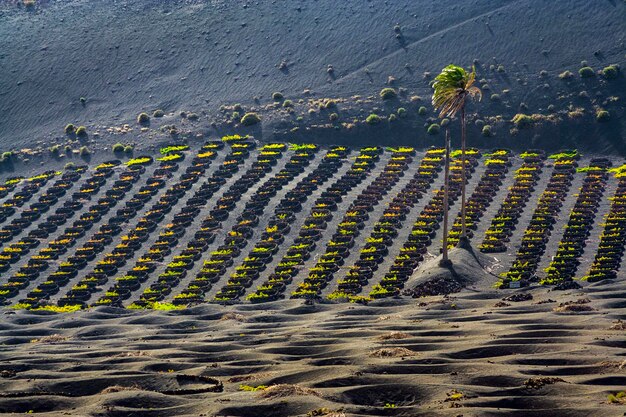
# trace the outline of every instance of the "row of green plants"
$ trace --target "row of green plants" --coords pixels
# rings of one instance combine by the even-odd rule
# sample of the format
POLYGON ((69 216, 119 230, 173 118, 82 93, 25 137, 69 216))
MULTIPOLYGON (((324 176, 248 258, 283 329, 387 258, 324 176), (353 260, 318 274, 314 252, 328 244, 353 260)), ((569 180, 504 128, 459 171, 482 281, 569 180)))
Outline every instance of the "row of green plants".
POLYGON ((539 263, 544 253, 553 228, 558 219, 563 202, 567 196, 573 179, 576 173, 577 163, 573 152, 562 152, 551 156, 556 156, 553 171, 546 187, 538 200, 538 204, 524 233, 520 246, 517 251, 515 260, 509 270, 500 274, 500 281, 496 284, 500 288, 510 287, 512 282, 516 282, 521 286, 527 285, 530 281, 539 281, 535 274, 539 263))
MULTIPOLYGON (((145 205, 149 203, 159 190, 165 188, 167 182, 179 168, 178 164, 162 161, 145 182, 125 203, 125 207, 118 210, 115 215, 74 254, 75 258, 86 257, 94 260, 100 253, 105 252, 104 258, 97 263, 95 268, 73 286, 66 293, 57 303, 61 306, 69 306, 78 305, 83 308, 87 306, 92 294, 100 291, 100 287, 108 282, 110 276, 116 274, 124 263, 124 259, 132 256, 137 248, 148 238, 150 233, 156 226, 155 220, 160 217, 159 213, 169 210, 168 206, 173 204, 179 196, 179 190, 184 189, 194 183, 194 177, 208 167, 216 155, 215 151, 204 159, 194 159, 188 170, 180 176, 184 184, 179 182, 180 187, 172 187, 145 213, 131 232, 122 236, 119 242, 109 254, 106 249, 113 241, 113 237, 121 233, 123 225, 127 224, 138 215, 145 205)), ((111 304, 118 304, 126 292, 131 290, 127 287, 106 291, 104 296, 110 296, 111 304)), ((124 284, 130 283, 130 279, 124 280, 124 284)), ((78 264, 69 266, 79 268, 78 264)), ((149 273, 145 269, 144 277, 149 273)))
MULTIPOLYGON (((393 263, 384 275, 371 289, 369 296, 373 298, 384 298, 399 295, 405 283, 423 260, 423 256, 435 237, 442 221, 444 220, 446 185, 435 191, 433 196, 426 204, 413 224, 410 234, 402 246, 399 253, 394 259, 393 263)), ((462 185, 464 181, 468 181, 478 164, 478 159, 482 155, 475 149, 468 149, 464 158, 461 154, 451 160, 447 194, 448 198, 448 204, 452 205, 462 194, 462 185)))
POLYGON ((17 183, 22 183, 23 185, 19 190, 14 192, 11 196, 0 205, 0 224, 4 223, 17 212, 17 209, 21 207, 29 201, 40 190, 45 186, 50 179, 57 175, 57 171, 48 171, 28 179, 22 179, 14 178, 6 181, 4 190, 8 193, 8 189, 15 190, 17 183))
MULTIPOLYGON (((155 272, 158 267, 170 253, 200 212, 200 202, 207 200, 231 176, 238 170, 238 166, 247 158, 246 150, 237 151, 240 156, 234 158, 231 152, 220 165, 216 171, 173 216, 171 221, 162 226, 166 216, 205 174, 217 156, 217 151, 223 148, 223 143, 218 141, 209 141, 197 152, 190 164, 179 177, 144 214, 136 226, 123 236, 112 252, 101 261, 101 270, 108 276, 115 276, 113 282, 105 292, 95 301, 94 305, 108 305, 123 306, 123 302, 131 297, 155 272), (157 238, 129 269, 125 267, 127 260, 132 259, 148 240, 149 236, 157 234, 157 238), (109 262, 112 266, 108 268, 105 262, 109 262)), ((166 155, 179 154, 187 150, 179 147, 167 150, 166 155)), ((174 163, 170 161, 161 161, 162 165, 174 163)), ((172 264, 176 267, 181 261, 175 260, 172 264)), ((161 304, 153 304, 156 308, 161 308, 161 304)), ((163 279, 174 279, 174 275, 163 279)), ((174 164, 182 160, 178 159, 174 164)))
MULTIPOLYGON (((200 229, 189 243, 177 253, 167 265, 165 270, 158 276, 157 281, 151 284, 131 305, 135 307, 150 308, 150 303, 163 300, 187 275, 194 266, 208 251, 209 246, 214 242, 218 230, 221 226, 221 221, 226 220, 246 190, 261 180, 282 155, 286 145, 279 146, 267 145, 259 149, 259 155, 250 168, 236 181, 229 188, 220 199, 216 201, 208 216, 202 220, 200 229)), ((204 301, 203 293, 198 290, 210 288, 211 280, 198 280, 195 285, 189 285, 187 289, 174 297, 173 305, 182 306, 191 303, 204 301)), ((239 155, 244 149, 246 158, 253 146, 252 142, 231 143, 231 155, 239 155)), ((213 256, 226 256, 238 250, 237 246, 231 245, 212 251, 213 256)), ((219 188, 215 188, 211 193, 204 194, 199 198, 192 202, 196 208, 203 208, 208 202, 212 193, 219 188)), ((217 172, 213 175, 221 178, 224 173, 217 172)))
POLYGON ((586 172, 583 184, 575 204, 570 214, 563 236, 560 241, 556 254, 552 259, 549 265, 545 270, 546 276, 542 279, 541 284, 560 284, 572 281, 580 264, 580 258, 583 253, 592 229, 598 208, 603 197, 609 175, 607 171, 611 166, 611 161, 606 158, 597 158, 591 160, 587 170, 583 171, 578 168, 577 172, 586 172))
MULTIPOLYGON (((500 188, 504 179, 505 178, 512 163, 510 159, 512 155, 511 151, 506 149, 497 149, 486 155, 486 159, 484 162, 486 169, 472 194, 467 202, 466 209, 466 234, 468 239, 473 238, 473 232, 477 229, 478 224, 500 188)), ((459 213, 450 230, 448 236, 448 243, 449 249, 457 245, 462 234, 462 224, 461 213, 459 213)))
MULTIPOLYGON (((31 203, 29 207, 22 210, 18 218, 13 219, 8 225, 3 226, 0 230, 0 242, 6 243, 18 236, 27 228, 39 219, 53 207, 58 201, 74 184, 81 176, 85 170, 84 166, 79 169, 75 169, 71 168, 67 170, 49 187, 39 196, 36 202, 31 203)), ((45 173, 32 178, 27 184, 29 194, 33 195, 39 191, 52 178, 61 174, 58 172, 48 171, 45 173)), ((10 197, 5 204, 4 209, 9 210, 16 210, 14 203, 10 197)), ((23 198, 20 202, 24 202, 23 198)))
POLYGON ((514 172, 514 182, 497 212, 485 234, 482 242, 479 246, 479 250, 484 253, 499 253, 507 251, 507 244, 516 228, 517 224, 530 197, 536 186, 543 168, 545 160, 545 152, 538 150, 529 150, 519 155, 523 160, 523 164, 514 172))
MULTIPOLYGON (((381 216, 375 224, 371 233, 365 240, 365 244, 360 250, 359 259, 349 267, 345 276, 338 280, 337 288, 326 297, 331 300, 341 300, 359 302, 366 301, 372 298, 368 296, 364 297, 358 295, 371 279, 379 267, 380 263, 389 253, 389 248, 403 227, 410 209, 416 205, 427 192, 442 169, 444 160, 443 149, 439 148, 432 148, 427 150, 418 167, 413 177, 403 188, 387 205, 381 216)), ((396 154, 415 152, 412 148, 403 147, 392 150, 396 154)))
MULTIPOLYGON (((369 213, 378 205, 393 186, 400 180, 416 152, 412 149, 407 152, 392 152, 391 157, 381 172, 355 199, 350 205, 327 245, 324 254, 318 257, 314 267, 310 269, 308 275, 291 294, 291 298, 319 298, 322 290, 333 280, 335 275, 343 265, 369 217, 369 213)), ((342 201, 342 193, 350 190, 346 189, 319 199, 315 207, 322 209, 326 209, 332 212, 337 211, 337 204, 342 201)), ((373 167, 373 162, 378 160, 383 148, 365 148, 357 158, 369 164, 366 168, 370 171, 373 167)), ((321 224, 315 224, 316 228, 325 228, 327 220, 323 219, 321 224)))
POLYGON ((611 199, 611 204, 608 215, 606 217, 603 227, 598 248, 593 262, 583 279, 590 282, 594 282, 616 278, 620 268, 626 244, 626 174, 626 164, 610 169, 610 172, 618 178, 618 185, 615 193, 611 199))
MULTIPOLYGON (((363 181, 373 166, 380 150, 374 147, 361 149, 350 168, 321 194, 307 214, 295 240, 287 249, 267 279, 252 293, 247 297, 251 302, 256 303, 271 301, 284 297, 286 290, 317 246, 317 242, 321 239, 323 230, 327 227, 327 223, 333 218, 333 204, 328 204, 332 201, 336 205, 336 196, 340 197, 363 181)), ((284 239, 284 230, 281 230, 281 223, 295 217, 297 213, 301 211, 303 203, 310 193, 331 178, 331 172, 336 172, 341 161, 347 157, 349 150, 344 147, 335 147, 325 156, 324 167, 313 175, 285 200, 281 201, 281 210, 275 212, 275 222, 267 227, 261 239, 265 240, 272 239, 281 243, 284 239)), ((350 241, 351 237, 345 236, 342 241, 350 241)), ((244 262, 243 267, 250 266, 250 263, 244 262)))
MULTIPOLYGON (((275 210, 259 240, 250 251, 241 264, 237 266, 227 281, 216 294, 214 301, 221 302, 228 302, 239 299, 260 275, 276 254, 285 236, 291 229, 290 224, 295 221, 295 213, 307 195, 302 189, 313 181, 323 181, 337 169, 338 155, 332 148, 324 157, 312 174, 297 183, 293 190, 287 193, 275 210), (323 172, 323 176, 319 175, 323 172)), ((318 150, 317 146, 299 145, 290 149, 296 149, 296 153, 284 169, 289 173, 287 178, 294 178, 305 170, 305 167, 309 165, 318 150)), ((259 205, 252 197, 252 202, 246 205, 244 213, 248 212, 250 216, 260 216, 269 202, 264 196, 259 196, 259 205)), ((243 214, 240 218, 246 218, 243 214)))
MULTIPOLYGON (((111 202, 100 201, 91 207, 71 226, 66 227, 60 235, 49 241, 47 245, 36 253, 11 276, 6 284, 0 286, 0 292, 4 298, 9 299, 16 297, 20 290, 27 288, 31 282, 38 278, 61 256, 73 245, 81 233, 82 223, 88 222, 90 217, 100 221, 95 208, 103 208, 111 202)), ((21 257, 29 253, 31 249, 38 247, 42 241, 56 232, 58 228, 68 222, 77 212, 83 208, 84 202, 97 193, 113 174, 113 169, 121 162, 117 161, 111 161, 99 165, 94 169, 90 177, 85 180, 78 191, 73 193, 63 206, 57 209, 54 215, 50 215, 46 220, 38 224, 36 228, 29 232, 28 238, 22 238, 19 243, 24 243, 23 249, 12 258, 12 262, 16 263, 21 257)), ((47 298, 47 294, 31 291, 26 298, 19 301, 20 305, 37 307, 40 301, 47 298)), ((53 280, 58 277, 59 281, 69 279, 69 275, 59 274, 48 277, 45 281, 50 288, 59 288, 53 280)), ((70 168, 83 170, 84 167, 70 168)))

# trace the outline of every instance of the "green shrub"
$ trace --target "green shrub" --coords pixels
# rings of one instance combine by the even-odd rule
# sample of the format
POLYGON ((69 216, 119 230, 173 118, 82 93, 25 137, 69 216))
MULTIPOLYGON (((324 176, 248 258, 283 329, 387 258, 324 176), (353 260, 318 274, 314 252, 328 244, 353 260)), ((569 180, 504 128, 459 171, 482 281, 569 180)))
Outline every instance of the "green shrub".
POLYGON ((12 158, 13 154, 13 152, 9 151, 5 151, 7 152, 3 152, 1 156, 2 160, 8 160, 12 158))
POLYGON ((261 121, 260 117, 255 113, 246 113, 241 119, 240 123, 245 126, 250 126, 255 125, 261 121))
POLYGON ((71 162, 69 162, 65 164, 64 169, 67 170, 75 168, 75 163, 71 162))
POLYGON ((500 65, 497 67, 497 71, 501 73, 505 72, 505 67, 503 65, 500 65))
POLYGON ((283 95, 281 92, 274 92, 272 95, 272 99, 275 101, 279 101, 283 100, 284 96, 283 95))
POLYGON ((91 154, 91 152, 86 146, 82 146, 79 150, 79 154, 82 156, 87 156, 91 154))
POLYGON ((232 114, 232 119, 235 120, 239 120, 241 117, 240 112, 236 111, 235 110, 232 114))
POLYGON ((150 117, 147 113, 143 112, 144 113, 140 113, 137 118, 137 122, 140 124, 146 124, 150 121, 150 117))
POLYGON ((526 129, 531 127, 533 122, 531 116, 525 114, 519 113, 513 117, 512 121, 518 129, 526 129))
POLYGON ((492 101, 500 101, 501 99, 500 95, 498 94, 492 94, 490 98, 491 98, 492 101))
POLYGON ((401 107, 402 108, 398 108, 397 113, 397 114, 400 118, 404 118, 407 117, 407 110, 405 108, 401 107))
POLYGON ((379 116, 375 114, 370 114, 365 120, 367 124, 374 125, 379 124, 381 120, 379 116))
POLYGON ((54 155, 54 156, 58 156, 60 152, 60 146, 58 145, 54 145, 49 148, 50 153, 54 155))
POLYGON ((158 109, 153 112, 153 117, 158 118, 160 118, 164 116, 164 111, 159 109, 158 109))
POLYGON ((579 69, 579 74, 581 77, 582 78, 590 78, 595 76, 595 74, 594 70, 590 67, 586 66, 579 69))
POLYGON ((545 70, 541 70, 539 74, 542 77, 546 77, 548 76, 548 72, 545 70))
POLYGON ((397 120, 397 118, 396 114, 391 114, 390 116, 389 114, 388 120, 389 122, 393 122, 397 120))
POLYGON ((445 127, 446 126, 450 123, 450 119, 449 118, 445 118, 441 120, 440 125, 441 127, 445 127))
POLYGON ((283 103, 283 107, 287 108, 289 107, 293 107, 293 102, 290 100, 285 100, 283 103))
POLYGON ((434 123, 429 126, 427 130, 427 133, 431 135, 435 135, 439 133, 440 129, 440 127, 438 124, 434 123))
POLYGON ((76 130, 76 135, 80 137, 83 137, 87 135, 87 130, 85 126, 79 126, 76 130))
POLYGON ((198 120, 199 118, 198 114, 194 113, 189 113, 187 117, 189 120, 194 121, 198 120))
POLYGON ((133 152, 134 148, 132 147, 134 146, 128 145, 124 147, 124 153, 125 153, 129 154, 133 152))
POLYGON ((492 129, 490 125, 484 125, 482 129, 482 135, 486 137, 488 137, 492 136, 492 129))
POLYGON ((619 73, 619 66, 615 64, 613 64, 604 68, 602 71, 603 76, 607 79, 614 79, 618 77, 619 73))
POLYGON ((564 80, 568 80, 572 78, 573 77, 573 73, 571 71, 567 70, 559 74, 559 79, 564 80))
POLYGON ((72 150, 71 147, 72 146, 66 145, 64 148, 64 149, 66 153, 66 154, 70 154, 72 150))
POLYGON ((233 110, 239 112, 243 112, 244 110, 242 105, 238 103, 233 106, 233 110))
POLYGON ((596 112, 596 121, 602 123, 606 122, 610 120, 610 114, 608 111, 601 109, 596 112))
POLYGON ((392 99, 397 97, 397 93, 395 89, 391 88, 385 88, 380 91, 380 96, 383 100, 387 100, 392 99))
POLYGON ((334 121, 338 120, 339 116, 337 113, 331 113, 329 116, 330 121, 334 121))
POLYGON ((71 124, 67 124, 65 128, 65 132, 68 136, 69 135, 75 132, 76 129, 74 125, 70 123, 71 124))
POLYGON ((112 151, 115 153, 119 153, 124 151, 124 145, 120 143, 117 143, 112 146, 112 151))
POLYGON ((422 116, 427 114, 427 108, 425 106, 421 106, 418 110, 418 114, 422 116))

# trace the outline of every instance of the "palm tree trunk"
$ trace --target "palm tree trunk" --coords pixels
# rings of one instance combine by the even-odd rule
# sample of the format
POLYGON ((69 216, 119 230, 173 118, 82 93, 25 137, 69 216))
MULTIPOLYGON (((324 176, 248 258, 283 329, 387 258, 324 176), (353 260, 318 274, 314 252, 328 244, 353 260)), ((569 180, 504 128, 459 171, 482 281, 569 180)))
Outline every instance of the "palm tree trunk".
POLYGON ((463 241, 466 240, 466 161, 466 129, 465 110, 464 105, 461 109, 461 151, 463 167, 462 172, 461 203, 461 221, 462 225, 461 236, 459 241, 462 245, 467 243, 463 241))
POLYGON ((448 251, 448 220, 449 202, 448 204, 449 196, 449 177, 450 155, 450 143, 449 128, 446 128, 445 143, 444 179, 444 188, 443 211, 443 236, 442 259, 440 263, 441 266, 449 266, 448 251))

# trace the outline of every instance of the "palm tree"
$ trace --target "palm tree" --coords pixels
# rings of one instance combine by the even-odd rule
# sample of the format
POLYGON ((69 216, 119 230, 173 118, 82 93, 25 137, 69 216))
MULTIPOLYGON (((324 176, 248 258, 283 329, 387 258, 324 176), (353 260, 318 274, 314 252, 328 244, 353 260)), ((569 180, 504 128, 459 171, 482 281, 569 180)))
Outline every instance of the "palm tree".
MULTIPOLYGON (((440 110, 439 118, 450 117, 455 117, 460 110, 461 115, 460 119, 461 123, 461 155, 463 163, 462 176, 461 211, 461 217, 462 229, 459 241, 459 246, 463 246, 467 244, 466 227, 466 159, 466 129, 465 106, 467 97, 473 98, 478 97, 478 101, 482 98, 482 94, 479 88, 474 86, 475 78, 475 69, 473 66, 471 72, 467 72, 464 68, 451 64, 444 68, 441 72, 435 79, 432 86, 434 90, 432 97, 432 103, 435 110, 440 110)), ((445 247, 448 242, 444 242, 445 247)))

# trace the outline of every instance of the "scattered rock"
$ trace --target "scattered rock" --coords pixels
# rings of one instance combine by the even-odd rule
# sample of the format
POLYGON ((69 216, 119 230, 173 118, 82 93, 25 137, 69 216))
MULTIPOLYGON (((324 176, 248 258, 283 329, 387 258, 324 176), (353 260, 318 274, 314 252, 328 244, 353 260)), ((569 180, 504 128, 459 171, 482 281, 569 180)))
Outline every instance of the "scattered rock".
POLYGON ((507 307, 511 305, 512 304, 507 303, 503 301, 500 301, 495 304, 494 303, 494 307, 507 307))
POLYGON ((574 289, 579 289, 582 287, 577 282, 573 281, 564 281, 554 286, 554 290, 559 291, 569 290, 574 289))
POLYGON ((533 298, 532 294, 528 293, 516 293, 518 294, 513 294, 509 296, 502 299, 503 301, 518 302, 532 300, 533 298))
POLYGON ((13 377, 17 375, 17 372, 13 370, 3 370, 1 371, 0 372, 0 377, 3 378, 9 378, 13 377))
POLYGON ((388 340, 396 340, 405 339, 409 337, 410 337, 410 335, 406 333, 400 332, 391 332, 379 336, 378 339, 383 341, 388 340))
POLYGON ((544 386, 554 384, 558 382, 568 383, 561 378, 557 377, 534 377, 536 378, 531 378, 525 381, 524 384, 525 387, 531 389, 539 389, 544 386))
POLYGON ((297 385, 287 384, 280 384, 276 385, 273 385, 259 392, 259 397, 267 399, 281 398, 285 397, 296 396, 302 396, 311 395, 321 397, 321 395, 318 391, 305 387, 297 385))
POLYGON ((553 308, 555 312, 580 312, 591 311, 595 310, 590 306, 586 305, 591 301, 587 298, 584 299, 580 299, 573 301, 569 301, 564 303, 560 303, 557 307, 553 308))
POLYGON ((382 358, 396 357, 400 357, 415 356, 417 353, 406 348, 400 347, 395 347, 391 348, 383 348, 372 351, 368 356, 382 358))

